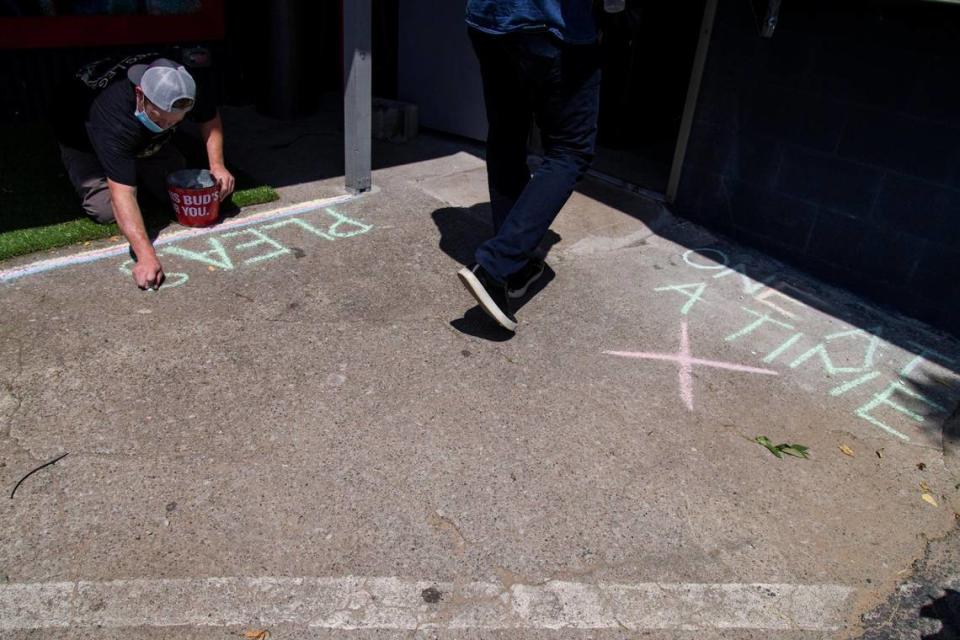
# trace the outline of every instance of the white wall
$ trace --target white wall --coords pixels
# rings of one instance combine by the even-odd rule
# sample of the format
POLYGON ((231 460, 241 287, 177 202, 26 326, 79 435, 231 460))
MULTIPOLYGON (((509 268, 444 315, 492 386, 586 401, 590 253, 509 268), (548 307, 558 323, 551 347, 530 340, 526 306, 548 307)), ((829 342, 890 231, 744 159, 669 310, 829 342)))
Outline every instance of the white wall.
POLYGON ((399 0, 398 95, 400 100, 417 104, 419 109, 419 124, 423 126, 479 140, 485 140, 487 129, 479 67, 467 35, 464 19, 465 0, 399 0))

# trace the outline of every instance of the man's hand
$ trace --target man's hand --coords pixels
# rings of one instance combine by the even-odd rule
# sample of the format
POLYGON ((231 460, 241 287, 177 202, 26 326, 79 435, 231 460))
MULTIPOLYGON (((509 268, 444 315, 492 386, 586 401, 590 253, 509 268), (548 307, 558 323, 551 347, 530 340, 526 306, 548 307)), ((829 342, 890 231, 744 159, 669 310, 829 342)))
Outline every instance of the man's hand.
POLYGON ((211 167, 210 171, 219 186, 219 197, 220 201, 224 200, 234 191, 235 185, 235 177, 227 170, 225 166, 220 165, 211 167))
POLYGON ((218 182, 220 202, 224 200, 234 191, 235 183, 234 177, 225 167, 223 151, 223 132, 222 123, 219 112, 210 120, 200 124, 201 135, 204 141, 211 173, 218 182))
POLYGON ((147 257, 138 259, 132 270, 132 274, 138 286, 142 289, 158 289, 162 283, 165 277, 161 264, 155 257, 147 257))

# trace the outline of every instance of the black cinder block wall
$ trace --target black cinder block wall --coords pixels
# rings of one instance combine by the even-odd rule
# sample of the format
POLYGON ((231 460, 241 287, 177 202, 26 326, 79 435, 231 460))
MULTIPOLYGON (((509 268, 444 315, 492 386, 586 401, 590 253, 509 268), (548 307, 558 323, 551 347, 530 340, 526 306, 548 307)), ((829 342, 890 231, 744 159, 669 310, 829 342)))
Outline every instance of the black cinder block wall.
POLYGON ((783 0, 779 24, 772 39, 760 39, 754 8, 766 3, 744 0, 721 0, 675 207, 678 213, 881 303, 960 335, 960 5, 921 1, 783 0))

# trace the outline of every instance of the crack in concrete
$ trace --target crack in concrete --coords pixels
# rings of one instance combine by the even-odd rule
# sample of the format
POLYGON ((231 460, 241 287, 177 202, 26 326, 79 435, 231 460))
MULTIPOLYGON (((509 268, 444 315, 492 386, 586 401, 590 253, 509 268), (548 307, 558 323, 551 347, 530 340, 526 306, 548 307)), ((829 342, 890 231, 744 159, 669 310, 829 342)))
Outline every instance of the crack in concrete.
POLYGON ((652 584, 660 591, 665 600, 672 602, 675 609, 680 612, 681 616, 677 627, 682 630, 686 629, 689 625, 685 622, 689 617, 684 607, 677 605, 682 605, 682 600, 674 590, 666 588, 661 582, 657 581, 652 584))
POLYGON ((0 396, 0 438, 13 439, 12 432, 12 425, 14 417, 18 414, 22 406, 23 398, 16 394, 10 385, 3 384, 3 392, 7 395, 7 400, 0 396), (4 405, 12 405, 5 409, 4 405))
POLYGON ((439 511, 435 511, 428 516, 427 521, 435 530, 447 533, 454 544, 456 549, 456 553, 459 557, 464 555, 466 547, 469 543, 462 533, 458 525, 449 518, 443 515, 439 511))
POLYGON ((796 618, 796 607, 798 591, 795 587, 791 587, 788 599, 790 606, 786 608, 784 617, 789 625, 794 629, 799 629, 801 628, 796 618))
POLYGON ((708 550, 703 541, 706 539, 695 527, 691 515, 693 508, 689 496, 684 492, 683 496, 686 509, 682 509, 684 525, 688 530, 693 539, 694 544, 706 558, 710 558, 722 565, 725 570, 729 570, 732 568, 729 562, 723 556, 719 549, 715 549, 719 553, 713 554, 708 550))
POLYGON ((494 570, 503 587, 500 596, 507 596, 502 601, 505 615, 517 625, 521 620, 517 614, 514 601, 514 587, 521 586, 542 587, 550 581, 548 580, 537 582, 515 573, 504 567, 499 566, 495 566, 494 570))
POLYGON ((19 411, 22 405, 22 398, 14 389, 15 384, 23 374, 23 353, 24 349, 22 340, 14 339, 17 344, 16 371, 10 381, 3 383, 3 389, 9 397, 13 399, 16 403, 16 408, 5 410, 2 396, 0 396, 0 418, 4 418, 0 425, 6 423, 5 431, 10 432, 10 424, 15 416, 19 411))
POLYGON ((625 631, 632 632, 634 631, 623 622, 617 614, 615 609, 610 600, 610 594, 608 590, 602 588, 598 585, 594 585, 597 589, 599 599, 603 608, 603 614, 608 615, 615 621, 619 628, 625 631))
POLYGON ((516 573, 504 567, 499 566, 495 566, 494 571, 497 575, 503 587, 503 593, 510 595, 512 600, 512 590, 514 586, 542 587, 553 579, 549 578, 539 581, 535 581, 529 578, 516 573))

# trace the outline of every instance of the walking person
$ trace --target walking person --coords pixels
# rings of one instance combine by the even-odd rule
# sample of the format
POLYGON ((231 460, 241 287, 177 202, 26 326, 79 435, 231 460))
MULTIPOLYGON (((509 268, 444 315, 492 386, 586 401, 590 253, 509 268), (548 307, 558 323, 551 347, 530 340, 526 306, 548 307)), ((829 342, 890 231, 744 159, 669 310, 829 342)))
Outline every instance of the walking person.
POLYGON ((485 312, 506 330, 515 331, 518 323, 511 309, 511 300, 524 296, 529 286, 543 274, 544 262, 534 254, 549 228, 594 158, 600 85, 600 58, 592 0, 468 0, 466 14, 469 35, 480 64, 489 127, 487 141, 487 166, 494 235, 476 250, 474 264, 457 272, 460 279, 485 312), (527 142, 533 122, 539 127, 544 152, 542 164, 531 174, 527 166, 527 142))

